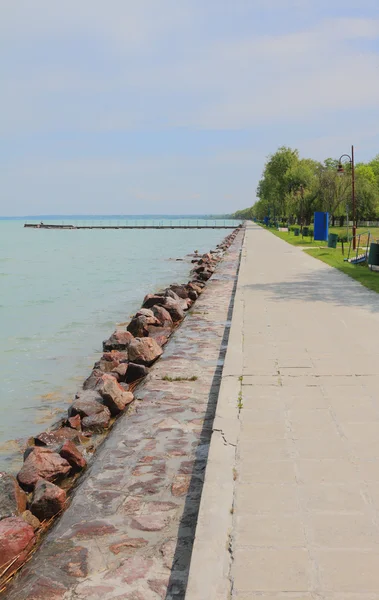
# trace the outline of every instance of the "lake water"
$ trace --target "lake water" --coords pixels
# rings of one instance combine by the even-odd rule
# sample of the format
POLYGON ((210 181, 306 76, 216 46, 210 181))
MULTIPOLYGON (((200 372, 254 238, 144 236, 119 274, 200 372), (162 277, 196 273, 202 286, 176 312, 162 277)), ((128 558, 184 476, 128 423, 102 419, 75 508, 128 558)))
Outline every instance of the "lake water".
MULTIPOLYGON (((20 457, 19 446, 26 438, 43 430, 55 421, 66 409, 75 392, 89 373, 102 348, 102 340, 109 336, 117 323, 128 321, 141 304, 143 296, 175 281, 187 281, 191 264, 187 255, 195 250, 203 252, 215 247, 231 230, 59 230, 24 229, 22 220, 0 220, 0 406, 1 410, 0 431, 0 470, 16 470, 20 457)), ((64 223, 83 224, 101 224, 96 220, 84 221, 64 219, 64 223)), ((116 222, 104 217, 100 223, 107 225, 116 222)), ((159 223, 170 224, 170 220, 159 219, 159 223)), ((126 219, 116 218, 120 225, 125 223, 126 219)), ((179 223, 184 226, 189 220, 183 218, 179 223)), ((152 220, 144 219, 145 224, 153 224, 152 220)), ((134 218, 128 224, 138 222, 134 218)))

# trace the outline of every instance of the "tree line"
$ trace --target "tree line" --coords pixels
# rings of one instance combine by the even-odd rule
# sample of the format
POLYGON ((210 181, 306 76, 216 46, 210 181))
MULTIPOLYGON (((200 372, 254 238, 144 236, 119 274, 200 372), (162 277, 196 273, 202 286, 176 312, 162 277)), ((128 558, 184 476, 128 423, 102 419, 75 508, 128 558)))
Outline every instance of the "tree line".
MULTIPOLYGON (((300 158, 298 150, 282 146, 267 159, 257 190, 258 199, 253 206, 236 212, 232 217, 244 219, 255 218, 262 221, 267 216, 271 221, 310 224, 315 211, 325 211, 329 213, 332 225, 338 224, 342 226, 347 214, 352 220, 352 192, 351 165, 349 161, 343 163, 344 174, 338 173, 338 159, 327 158, 323 163, 309 158, 300 158)), ((379 216, 379 154, 368 163, 357 163, 355 167, 356 220, 377 220, 379 216)))

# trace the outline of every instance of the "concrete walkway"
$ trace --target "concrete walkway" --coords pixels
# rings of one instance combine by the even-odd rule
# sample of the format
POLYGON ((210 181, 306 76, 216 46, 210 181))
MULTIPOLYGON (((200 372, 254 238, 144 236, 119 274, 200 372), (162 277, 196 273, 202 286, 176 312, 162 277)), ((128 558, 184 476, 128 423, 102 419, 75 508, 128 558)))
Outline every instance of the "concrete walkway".
POLYGON ((219 402, 219 417, 231 434, 225 438, 230 447, 235 445, 231 473, 231 453, 211 460, 219 438, 212 440, 186 599, 292 600, 379 600, 379 296, 342 274, 255 225, 248 225, 237 289, 235 307, 219 402), (242 375, 242 401, 237 398, 236 381, 242 375), (209 502, 217 488, 218 492, 217 507, 209 502), (217 549, 208 542, 213 534, 217 540, 217 549), (235 387, 228 397, 227 388, 231 381, 235 387))

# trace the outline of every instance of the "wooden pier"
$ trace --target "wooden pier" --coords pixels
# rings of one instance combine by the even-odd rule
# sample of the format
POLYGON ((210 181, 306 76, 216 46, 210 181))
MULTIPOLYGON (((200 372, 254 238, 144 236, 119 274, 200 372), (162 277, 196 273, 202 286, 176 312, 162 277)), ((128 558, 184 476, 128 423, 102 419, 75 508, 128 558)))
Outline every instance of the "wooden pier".
POLYGON ((28 228, 39 229, 68 230, 96 230, 100 229, 104 230, 123 229, 141 229, 145 230, 152 229, 156 230, 157 229, 235 229, 239 226, 233 225, 123 225, 98 225, 94 226, 90 225, 70 225, 38 224, 25 223, 24 227, 28 228))

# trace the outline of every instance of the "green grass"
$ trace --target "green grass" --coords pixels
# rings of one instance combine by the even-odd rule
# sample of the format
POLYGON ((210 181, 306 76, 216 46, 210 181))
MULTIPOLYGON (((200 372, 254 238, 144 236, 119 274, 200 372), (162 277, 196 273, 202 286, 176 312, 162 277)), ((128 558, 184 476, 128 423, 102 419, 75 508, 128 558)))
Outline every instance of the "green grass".
MULTIPOLYGON (((278 237, 295 246, 308 247, 327 247, 327 241, 315 241, 309 237, 295 236, 293 232, 280 232, 273 228, 268 228, 269 231, 278 237)), ((329 233, 334 233, 342 236, 346 235, 346 228, 342 227, 329 227, 329 233)), ((373 240, 376 241, 379 237, 379 228, 372 227, 370 230, 373 240)), ((367 228, 357 228, 357 234, 367 232, 367 228)), ((349 245, 350 244, 345 242, 344 245, 347 253, 349 245)), ((336 247, 341 248, 341 244, 340 241, 336 247)), ((351 227, 349 230, 351 236, 351 227)))
POLYGON ((314 257, 339 270, 357 281, 369 289, 379 293, 379 272, 370 270, 367 265, 363 264, 359 265, 355 265, 344 261, 340 249, 334 249, 325 248, 321 249, 314 249, 304 250, 308 254, 314 257))
POLYGON ((183 377, 179 376, 177 377, 173 377, 166 375, 162 377, 162 380, 171 382, 178 381, 195 381, 199 378, 198 377, 194 375, 189 377, 183 377))
MULTIPOLYGON (((370 270, 366 264, 361 264, 355 265, 344 261, 344 257, 342 253, 341 243, 338 243, 337 249, 327 248, 327 242, 311 241, 310 237, 304 238, 300 236, 295 237, 293 232, 280 232, 272 228, 267 229, 276 236, 293 245, 304 247, 304 251, 308 254, 339 270, 357 281, 372 291, 379 293, 379 272, 370 270)), ((336 227, 330 227, 328 232, 342 235, 346 232, 346 228, 336 227)), ((379 228, 372 227, 370 230, 373 241, 379 240, 379 228)), ((349 244, 345 242, 345 257, 347 257, 349 244)), ((357 233, 363 233, 368 230, 365 228, 358 228, 357 233)), ((362 248, 361 252, 366 249, 362 248)))
POLYGON ((321 242, 315 241, 309 237, 296 236, 294 234, 292 231, 288 232, 281 232, 273 228, 267 229, 272 233, 278 237, 295 246, 303 246, 301 247, 312 246, 316 247, 321 246, 325 246, 327 242, 321 242))

